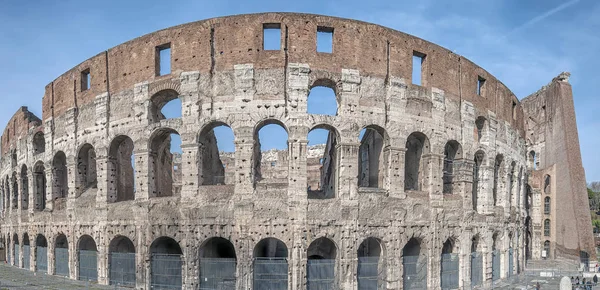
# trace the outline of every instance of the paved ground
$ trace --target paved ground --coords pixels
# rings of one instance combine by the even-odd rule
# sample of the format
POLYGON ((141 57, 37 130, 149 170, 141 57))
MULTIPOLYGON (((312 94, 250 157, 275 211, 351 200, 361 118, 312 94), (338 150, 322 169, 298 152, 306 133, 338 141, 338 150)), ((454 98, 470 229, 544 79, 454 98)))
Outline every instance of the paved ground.
POLYGON ((73 289, 83 290, 92 289, 96 290, 105 289, 116 289, 112 287, 100 285, 85 282, 72 280, 64 277, 53 276, 41 273, 36 273, 31 271, 10 266, 4 263, 0 263, 0 290, 11 289, 9 290, 18 289, 30 289, 34 290, 41 289, 69 290, 73 289))

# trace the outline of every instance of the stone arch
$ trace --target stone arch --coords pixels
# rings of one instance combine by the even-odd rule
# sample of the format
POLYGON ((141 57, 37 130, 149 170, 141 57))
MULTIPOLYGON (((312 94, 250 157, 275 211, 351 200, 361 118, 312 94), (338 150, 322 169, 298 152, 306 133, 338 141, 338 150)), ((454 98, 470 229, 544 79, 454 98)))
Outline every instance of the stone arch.
POLYGON ((55 269, 54 274, 64 276, 69 276, 69 261, 68 242, 67 238, 64 234, 60 234, 56 236, 54 247, 55 269))
POLYGON ((288 152, 287 147, 283 150, 274 150, 276 149, 269 150, 271 154, 267 154, 267 150, 263 152, 261 148, 261 139, 259 135, 261 130, 265 127, 275 125, 281 127, 285 132, 285 139, 287 143, 289 131, 282 121, 275 119, 264 119, 255 126, 254 134, 253 161, 253 173, 255 185, 259 182, 264 179, 277 183, 287 183, 288 173, 288 152), (268 159, 263 160, 263 155, 270 157, 268 159), (269 163, 270 167, 266 167, 269 163))
POLYGON ((544 232, 544 236, 547 237, 551 236, 551 223, 550 219, 545 219, 544 222, 543 228, 544 232))
POLYGON ((324 237, 320 237, 311 242, 307 250, 307 290, 316 289, 335 289, 335 278, 336 276, 335 269, 337 254, 337 247, 331 239, 324 237))
POLYGON ((463 157, 462 148, 461 144, 455 140, 451 140, 446 143, 444 150, 444 159, 442 179, 443 181, 443 194, 453 194, 456 186, 455 184, 456 180, 454 176, 458 170, 463 157))
POLYGON ((53 199, 62 198, 66 198, 68 195, 68 180, 67 157, 63 151, 58 151, 54 156, 52 163, 52 195, 53 199))
POLYGON ((10 187, 12 191, 12 208, 16 210, 17 208, 18 210, 18 199, 19 201, 18 195, 19 179, 15 170, 12 174, 11 180, 10 182, 12 186, 10 187))
POLYGON ((227 123, 219 121, 212 121, 204 126, 200 131, 197 141, 199 148, 198 168, 200 172, 198 175, 200 185, 219 185, 232 183, 233 176, 235 171, 235 146, 232 146, 230 152, 223 150, 219 147, 220 142, 215 130, 219 130, 227 128, 225 133, 230 133, 235 140, 234 132, 227 123))
POLYGON ((443 243, 441 251, 440 276, 440 286, 444 289, 458 289, 459 283, 459 257, 457 252, 459 250, 457 245, 458 243, 454 237, 450 237, 443 243))
POLYGON ((21 167, 20 177, 21 195, 21 208, 26 211, 29 207, 29 185, 28 168, 26 164, 23 164, 21 167))
POLYGON ((149 110, 151 121, 157 122, 166 118, 162 111, 163 107, 168 103, 174 100, 179 98, 179 92, 172 88, 165 88, 155 92, 150 98, 150 110, 149 110))
POLYGON ((284 242, 275 238, 265 238, 256 244, 253 251, 253 289, 288 289, 288 249, 284 242))
POLYGON ((415 237, 411 237, 402 249, 402 254, 403 262, 402 260, 403 271, 402 275, 403 281, 403 289, 427 289, 427 260, 425 252, 422 248, 422 239, 415 237))
POLYGON ((236 278, 237 258, 234 245, 228 240, 221 237, 212 237, 203 242, 199 249, 199 253, 200 267, 199 271, 200 279, 200 289, 215 289, 219 286, 225 289, 235 289, 236 283, 236 278), (212 269, 219 265, 220 273, 216 273, 212 269))
POLYGON ((78 280, 97 281, 98 277, 98 269, 97 264, 98 260, 97 255, 98 255, 97 246, 94 240, 91 236, 87 235, 82 235, 79 239, 77 243, 78 267, 78 280))
POLYGON ((537 170, 538 168, 539 162, 538 157, 535 151, 533 150, 531 150, 527 155, 528 163, 529 167, 534 170, 537 170))
POLYGON ((421 158, 430 152, 430 146, 429 141, 426 135, 420 132, 413 132, 408 136, 406 144, 405 163, 405 173, 404 186, 405 190, 411 190, 422 191, 424 188, 425 180, 424 180, 427 173, 427 162, 421 158))
POLYGON ((46 237, 41 234, 37 234, 35 243, 36 249, 36 271, 42 272, 45 273, 47 272, 48 262, 48 255, 47 251, 48 246, 46 237))
POLYGON ((182 280, 183 252, 178 242, 171 238, 163 236, 154 240, 150 246, 150 265, 151 287, 153 289, 158 289, 166 286, 176 288, 181 288, 182 284, 182 280))
POLYGON ((309 149, 307 153, 307 179, 308 185, 307 190, 308 198, 313 199, 327 199, 336 197, 337 188, 336 179, 337 174, 338 150, 337 145, 341 137, 339 131, 334 126, 327 124, 318 124, 309 130, 307 137, 309 149), (317 165, 319 174, 311 174, 311 171, 314 172, 317 165), (321 150, 322 154, 316 154, 314 153, 321 150))
POLYGON ((385 277, 385 259, 383 243, 378 238, 368 237, 359 245, 357 253, 358 259, 357 275, 358 279, 358 289, 378 289, 384 285, 385 277))
POLYGON ((550 175, 546 174, 544 177, 543 192, 547 195, 551 194, 551 179, 550 175))
POLYGON ((500 182, 499 180, 500 176, 502 176, 504 158, 502 154, 497 154, 494 162, 493 177, 493 181, 492 196, 493 206, 497 206, 499 201, 499 186, 500 182))
POLYGON ((20 267, 20 246, 19 237, 17 233, 14 233, 12 238, 13 246, 13 253, 11 253, 13 256, 13 265, 17 267, 20 267))
POLYGON ((32 139, 33 155, 43 153, 45 152, 45 140, 44 133, 40 131, 39 131, 34 134, 34 135, 32 139))
POLYGON ((112 239, 109 245, 109 258, 108 262, 109 272, 109 285, 119 285, 131 287, 135 286, 136 280, 136 250, 134 244, 128 237, 119 235, 112 239))
POLYGON ((181 190, 181 155, 177 152, 172 152, 172 146, 171 139, 173 134, 179 136, 178 132, 170 128, 159 128, 152 133, 149 139, 149 162, 151 166, 149 174, 149 179, 153 181, 151 193, 150 197, 161 197, 179 195, 181 190))
POLYGON ((30 244, 31 242, 29 236, 27 232, 26 231, 23 235, 22 243, 23 253, 23 259, 22 268, 26 269, 30 269, 31 263, 31 249, 30 244))
POLYGON ((34 166, 33 171, 33 182, 35 198, 35 211, 43 211, 46 207, 46 177, 44 163, 41 161, 37 161, 34 166))
POLYGON ((388 147, 390 143, 389 137, 384 128, 376 125, 368 125, 362 129, 359 135, 360 142, 358 164, 359 180, 358 180, 360 188, 361 187, 383 188, 387 175, 387 165, 386 161, 388 152, 384 152, 384 148, 388 147))
POLYGON ((96 153, 94 148, 90 143, 85 143, 79 148, 77 155, 77 164, 76 185, 76 189, 77 195, 81 194, 86 190, 90 188, 95 188, 97 184, 96 153))
POLYGON ((119 135, 113 139, 110 145, 107 165, 109 170, 108 183, 109 185, 107 195, 108 202, 116 202, 136 199, 135 198, 135 174, 133 164, 134 141, 130 137, 123 135, 119 135))
POLYGON ((313 82, 309 89, 309 92, 307 98, 307 114, 314 114, 336 116, 339 110, 339 101, 338 96, 336 90, 336 84, 332 80, 328 79, 318 79, 313 82))
POLYGON ((483 150, 478 150, 474 155, 473 175, 472 190, 472 208, 474 211, 478 211, 479 201, 480 186, 480 180, 482 180, 483 174, 481 167, 482 163, 485 158, 485 154, 483 150))
POLYGON ((475 134, 476 140, 477 142, 481 142, 482 138, 487 135, 488 128, 487 130, 488 124, 487 118, 483 116, 478 116, 475 121, 475 134))

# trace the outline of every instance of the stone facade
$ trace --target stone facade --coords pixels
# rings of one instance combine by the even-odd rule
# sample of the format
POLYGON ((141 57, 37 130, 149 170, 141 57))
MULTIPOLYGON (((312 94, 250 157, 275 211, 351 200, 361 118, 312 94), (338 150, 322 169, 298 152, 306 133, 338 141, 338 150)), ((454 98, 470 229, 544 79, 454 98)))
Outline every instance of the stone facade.
MULTIPOLYGON (((534 99, 550 98, 541 93, 521 103, 500 81, 462 56, 418 38, 372 24, 324 16, 284 13, 268 13, 217 18, 173 27, 137 38, 94 56, 57 78, 45 88, 42 121, 22 107, 11 119, 2 136, 0 233, 8 249, 7 259, 38 271, 47 261, 47 273, 82 278, 81 251, 97 254, 97 279, 100 284, 116 283, 118 275, 131 272, 132 286, 143 290, 159 284, 159 267, 151 267, 164 256, 175 257, 182 267, 178 277, 170 277, 185 289, 210 287, 209 261, 233 261, 232 279, 219 281, 222 288, 253 289, 260 258, 284 258, 288 270, 282 281, 290 289, 309 289, 311 260, 332 260, 333 289, 360 289, 364 257, 376 258, 377 284, 386 289, 402 289, 407 282, 407 257, 417 256, 427 274, 423 281, 428 289, 441 289, 442 253, 457 258, 456 287, 469 286, 472 279, 472 252, 482 257, 480 270, 483 286, 523 270, 527 253, 544 247, 539 235, 526 242, 525 222, 533 217, 533 230, 539 232, 541 217, 537 201, 528 202, 527 187, 534 191, 540 186, 525 186, 541 172, 560 174, 553 183, 555 211, 568 195, 572 196, 568 210, 574 213, 588 206, 580 186, 582 172, 578 143, 550 147, 553 122, 544 124, 547 138, 528 138, 531 128, 528 119, 540 110, 534 99), (334 90, 339 107, 335 116, 307 114, 307 96, 314 86, 327 86, 334 90), (280 124, 288 133, 288 150, 261 152, 257 131, 267 124, 280 124), (235 153, 218 153, 213 128, 223 125, 230 127, 235 135, 235 153), (280 50, 263 50, 263 29, 280 28, 280 50), (309 148, 307 134, 312 128, 327 128, 330 132, 327 144, 309 148), (178 97, 182 105, 182 118, 165 119, 160 112, 163 105, 178 97), (316 52, 317 31, 333 34, 332 53, 316 52), (171 54, 170 73, 161 76, 159 52, 168 48, 171 54), (527 164, 530 150, 558 158, 543 157, 538 171, 527 164), (169 153, 170 134, 181 136, 182 156, 169 153), (421 58, 421 83, 412 84, 413 55, 421 58), (117 272, 117 257, 125 259, 131 253, 131 267, 117 272), (47 260, 39 256, 38 248, 47 248, 47 260), (61 261, 59 248, 66 248, 68 256, 61 261), (362 140, 357 139, 362 128, 368 129, 362 140), (30 254, 24 255, 26 243, 30 254)), ((573 231, 563 231, 552 239, 554 253, 592 252, 590 225, 586 228, 583 217, 571 215, 551 232, 577 224, 573 231)), ((564 101, 561 128, 576 133, 560 140, 577 140, 570 86, 563 80, 557 80, 552 95, 564 101)))

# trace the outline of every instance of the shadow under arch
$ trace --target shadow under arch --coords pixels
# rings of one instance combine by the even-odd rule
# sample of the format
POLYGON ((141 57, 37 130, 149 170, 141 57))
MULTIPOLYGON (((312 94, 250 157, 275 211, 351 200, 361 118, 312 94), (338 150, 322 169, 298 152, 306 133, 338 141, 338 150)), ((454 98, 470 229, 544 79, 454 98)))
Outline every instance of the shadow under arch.
POLYGON ((258 242, 254 248, 253 255, 253 289, 288 289, 288 249, 284 242, 278 239, 270 237, 271 238, 265 238, 258 242))
POLYGON ((235 289, 236 285, 236 278, 237 258, 235 248, 231 242, 231 241, 221 237, 213 237, 204 241, 199 248, 199 253, 200 267, 199 271, 200 289, 219 289, 220 286, 224 289, 235 289))

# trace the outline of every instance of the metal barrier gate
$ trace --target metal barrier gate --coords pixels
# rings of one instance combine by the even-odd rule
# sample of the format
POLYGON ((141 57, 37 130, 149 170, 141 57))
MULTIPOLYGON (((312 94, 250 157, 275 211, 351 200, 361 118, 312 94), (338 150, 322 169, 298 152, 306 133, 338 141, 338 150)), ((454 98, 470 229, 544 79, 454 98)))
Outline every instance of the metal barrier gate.
POLYGON ((135 260, 136 254, 134 253, 127 253, 111 252, 109 255, 109 265, 110 269, 109 282, 110 285, 117 285, 122 286, 135 287, 136 281, 136 264, 135 260))
POLYGON ((441 261, 441 288, 445 290, 448 289, 458 289, 459 285, 459 258, 458 254, 442 254, 441 261))
POLYGON ((307 290, 321 290, 338 289, 335 285, 335 260, 331 259, 309 259, 307 262, 307 290))
POLYGON ((23 248, 23 268, 26 269, 30 269, 30 246, 28 245, 24 245, 23 248))
POLYGON ((37 266, 36 271, 47 273, 47 266, 48 258, 47 251, 47 247, 43 247, 37 246, 36 249, 36 264, 37 266))
POLYGON ((235 290, 236 286, 236 258, 200 258, 200 290, 235 290))
POLYGON ((508 273, 507 277, 511 277, 513 274, 513 255, 513 249, 511 248, 509 248, 508 263, 508 273))
POLYGON ((159 254, 155 253, 151 255, 151 289, 181 289, 182 285, 182 255, 176 254, 159 254))
POLYGON ((358 257, 358 267, 357 271, 358 281, 358 290, 377 290, 379 286, 379 263, 380 257, 376 256, 372 257, 358 257))
POLYGON ((68 249, 66 248, 55 248, 55 275, 68 276, 69 276, 69 260, 68 249))
POLYGON ((16 244, 14 246, 14 256, 13 265, 17 267, 21 266, 19 264, 20 257, 19 259, 19 246, 20 245, 16 244))
POLYGON ((492 252, 492 280, 495 281, 499 279, 500 277, 500 254, 498 250, 496 250, 492 252))
POLYGON ((253 289, 282 290, 288 289, 288 263, 286 258, 278 257, 274 257, 270 258, 266 257, 258 257, 254 259, 253 272, 253 289))
POLYGON ((481 253, 477 252, 472 252, 471 255, 471 285, 473 286, 477 286, 482 284, 483 280, 483 256, 481 253))
POLYGON ((85 250, 79 250, 78 259, 78 264, 79 270, 78 279, 86 281, 97 281, 98 277, 97 264, 97 251, 85 250))
POLYGON ((408 290, 427 290, 427 260, 425 257, 417 256, 403 256, 403 266, 404 270, 403 275, 403 289, 408 290))

